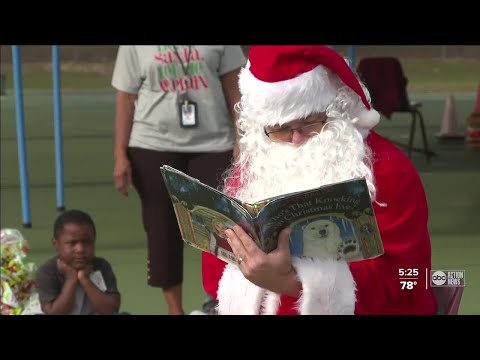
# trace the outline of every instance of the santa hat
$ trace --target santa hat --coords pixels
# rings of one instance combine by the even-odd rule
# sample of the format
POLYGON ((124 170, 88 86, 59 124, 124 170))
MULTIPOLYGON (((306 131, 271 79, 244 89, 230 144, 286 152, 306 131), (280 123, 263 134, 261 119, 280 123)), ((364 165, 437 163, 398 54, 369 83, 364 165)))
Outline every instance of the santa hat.
POLYGON ((372 108, 360 83, 345 59, 334 50, 327 46, 311 45, 300 45, 298 46, 254 46, 250 48, 247 65, 242 70, 239 77, 239 86, 242 97, 241 103, 242 109, 247 116, 258 121, 264 126, 281 125, 290 121, 303 118, 313 113, 325 111, 327 106, 332 103, 336 96, 339 88, 346 85, 358 95, 365 108, 355 118, 355 125, 363 129, 370 129, 379 123, 380 114, 372 108))

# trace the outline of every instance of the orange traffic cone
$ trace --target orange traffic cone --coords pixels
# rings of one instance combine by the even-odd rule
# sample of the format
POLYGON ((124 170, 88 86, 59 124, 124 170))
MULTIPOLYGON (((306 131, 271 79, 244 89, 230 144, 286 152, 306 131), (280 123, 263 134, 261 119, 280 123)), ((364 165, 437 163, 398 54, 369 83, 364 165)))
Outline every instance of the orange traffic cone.
POLYGON ((466 137, 458 131, 457 126, 457 121, 455 105, 454 97, 451 95, 449 95, 446 100, 443 119, 441 128, 440 132, 436 134, 436 137, 440 139, 457 139, 466 137))
POLYGON ((480 82, 477 88, 476 100, 473 111, 467 119, 467 141, 472 147, 476 148, 480 148, 480 82))

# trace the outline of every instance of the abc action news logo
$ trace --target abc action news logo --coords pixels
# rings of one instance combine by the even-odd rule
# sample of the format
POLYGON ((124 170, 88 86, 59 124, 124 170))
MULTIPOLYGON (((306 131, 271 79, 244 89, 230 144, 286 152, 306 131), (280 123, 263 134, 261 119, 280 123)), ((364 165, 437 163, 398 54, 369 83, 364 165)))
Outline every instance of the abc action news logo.
POLYGON ((465 286, 465 270, 430 270, 430 287, 446 287, 450 286, 452 287, 465 286))

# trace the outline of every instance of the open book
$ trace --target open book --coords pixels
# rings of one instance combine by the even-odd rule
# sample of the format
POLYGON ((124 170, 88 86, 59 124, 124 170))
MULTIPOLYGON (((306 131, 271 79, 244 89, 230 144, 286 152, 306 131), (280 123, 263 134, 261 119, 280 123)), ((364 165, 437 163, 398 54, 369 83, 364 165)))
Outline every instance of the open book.
POLYGON ((332 184, 309 190, 286 194, 262 200, 252 204, 246 203, 219 191, 169 166, 162 166, 161 171, 175 211, 183 240, 188 244, 199 249, 213 254, 225 261, 236 264, 236 260, 224 234, 224 230, 239 224, 252 238, 263 251, 268 253, 276 248, 278 235, 286 226, 291 227, 290 248, 292 256, 329 257, 351 261, 355 261, 373 258, 382 255, 384 250, 365 178, 359 178, 332 184))

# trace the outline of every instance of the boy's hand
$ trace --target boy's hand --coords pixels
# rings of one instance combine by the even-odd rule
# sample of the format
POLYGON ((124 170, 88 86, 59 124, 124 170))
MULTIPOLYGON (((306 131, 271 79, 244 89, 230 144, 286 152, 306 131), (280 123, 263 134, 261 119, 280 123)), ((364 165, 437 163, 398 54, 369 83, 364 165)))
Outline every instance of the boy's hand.
POLYGON ((75 269, 71 266, 67 264, 62 260, 59 258, 57 261, 57 267, 60 273, 67 279, 77 278, 77 270, 75 269))
POLYGON ((79 281, 83 280, 88 279, 90 274, 93 270, 93 265, 91 264, 87 264, 83 269, 79 270, 77 275, 79 281))

